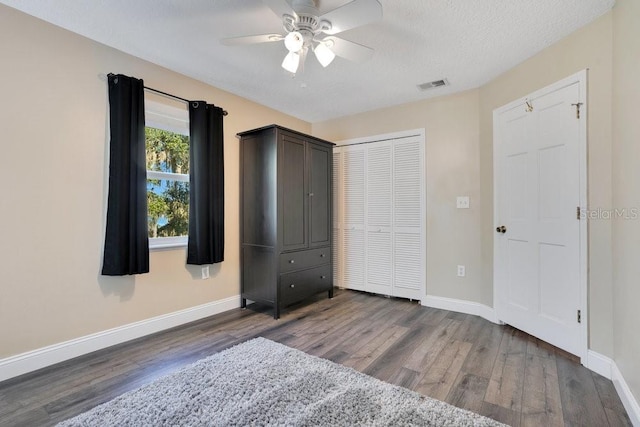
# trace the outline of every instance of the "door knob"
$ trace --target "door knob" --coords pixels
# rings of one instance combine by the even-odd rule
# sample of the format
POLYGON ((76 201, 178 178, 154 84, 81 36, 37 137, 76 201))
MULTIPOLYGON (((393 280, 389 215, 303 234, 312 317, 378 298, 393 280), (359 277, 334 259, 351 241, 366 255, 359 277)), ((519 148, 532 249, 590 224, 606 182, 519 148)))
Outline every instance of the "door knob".
POLYGON ((505 226, 500 226, 496 228, 496 232, 501 233, 506 233, 506 229, 507 230, 505 226))

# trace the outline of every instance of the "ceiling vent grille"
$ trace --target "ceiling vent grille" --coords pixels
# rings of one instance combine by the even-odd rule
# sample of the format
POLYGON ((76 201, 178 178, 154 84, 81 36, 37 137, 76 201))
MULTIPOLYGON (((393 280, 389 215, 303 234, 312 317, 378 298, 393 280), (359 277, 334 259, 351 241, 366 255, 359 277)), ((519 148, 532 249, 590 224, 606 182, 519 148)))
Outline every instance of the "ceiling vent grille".
POLYGON ((433 89, 439 87, 448 86, 449 84, 448 80, 446 79, 440 79, 442 80, 437 80, 430 82, 417 85, 418 89, 422 91, 427 91, 425 90, 433 89))

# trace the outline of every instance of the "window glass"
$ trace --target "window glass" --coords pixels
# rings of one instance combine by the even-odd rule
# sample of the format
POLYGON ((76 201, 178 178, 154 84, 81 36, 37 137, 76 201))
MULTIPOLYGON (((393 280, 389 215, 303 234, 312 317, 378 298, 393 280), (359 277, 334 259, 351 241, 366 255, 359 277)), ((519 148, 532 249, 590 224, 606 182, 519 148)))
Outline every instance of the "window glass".
POLYGON ((156 248, 178 246, 183 246, 187 244, 189 209, 189 153, 188 114, 185 106, 184 110, 153 102, 146 101, 146 127, 145 131, 146 141, 148 220, 148 229, 150 240, 150 248, 156 248))

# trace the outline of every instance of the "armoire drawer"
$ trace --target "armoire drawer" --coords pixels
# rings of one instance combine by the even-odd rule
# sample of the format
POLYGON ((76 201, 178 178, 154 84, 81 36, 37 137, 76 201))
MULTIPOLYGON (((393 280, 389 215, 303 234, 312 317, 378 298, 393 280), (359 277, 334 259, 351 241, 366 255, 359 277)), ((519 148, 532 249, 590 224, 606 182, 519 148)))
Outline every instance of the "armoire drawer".
POLYGON ((279 285, 280 289, 280 298, 283 304, 281 305, 286 305, 300 301, 316 293, 323 291, 329 291, 332 287, 332 266, 329 264, 323 266, 295 272, 280 275, 279 285))
POLYGON ((280 269, 280 273, 284 273, 299 270, 305 269, 329 263, 331 259, 331 248, 329 247, 316 249, 299 251, 282 254, 280 256, 279 265, 280 269))

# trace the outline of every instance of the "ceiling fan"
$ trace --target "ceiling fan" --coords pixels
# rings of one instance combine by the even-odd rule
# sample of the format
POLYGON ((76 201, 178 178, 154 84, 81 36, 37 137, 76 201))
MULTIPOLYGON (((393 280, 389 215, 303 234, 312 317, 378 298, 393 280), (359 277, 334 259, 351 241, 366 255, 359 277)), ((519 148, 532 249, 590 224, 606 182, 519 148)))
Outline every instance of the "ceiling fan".
POLYGON ((338 56, 357 62, 364 62, 373 55, 373 49, 335 36, 335 34, 357 27, 365 25, 382 19, 382 7, 378 0, 354 0, 320 16, 317 0, 292 0, 291 4, 285 0, 262 0, 276 15, 282 19, 285 35, 275 33, 226 38, 221 40, 222 45, 233 46, 258 43, 283 41, 288 52, 282 63, 282 67, 293 74, 297 72, 300 65, 304 64, 308 51, 312 50, 322 66, 326 67, 338 56))

